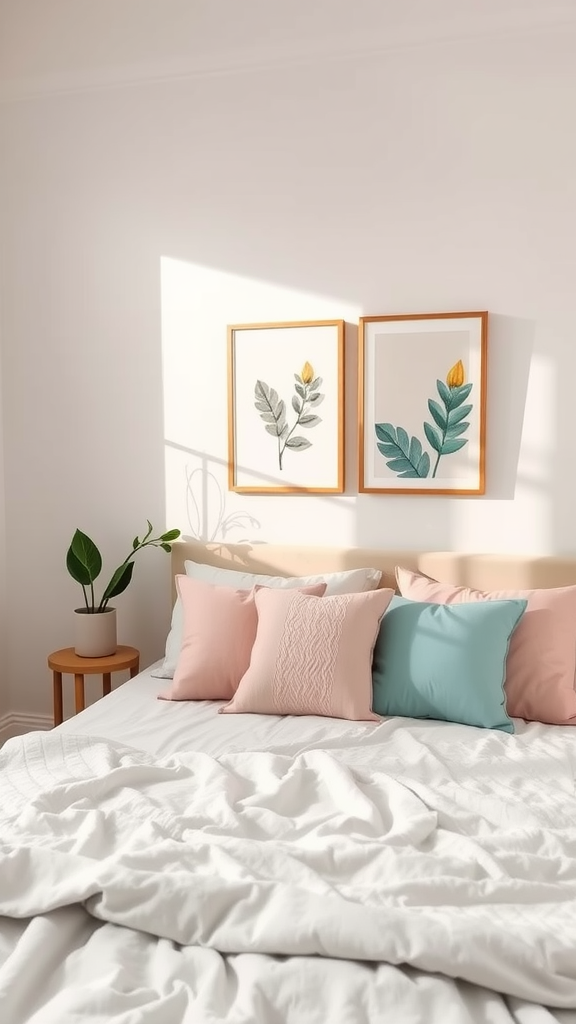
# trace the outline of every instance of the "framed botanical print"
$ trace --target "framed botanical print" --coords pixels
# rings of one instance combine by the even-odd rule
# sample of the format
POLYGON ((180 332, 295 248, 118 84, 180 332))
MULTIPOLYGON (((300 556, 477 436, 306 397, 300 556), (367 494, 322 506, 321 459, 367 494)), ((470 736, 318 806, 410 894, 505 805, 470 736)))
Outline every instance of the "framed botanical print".
POLYGON ((359 491, 365 493, 482 495, 485 490, 487 312, 465 312, 364 317, 360 319, 359 340, 359 491))
POLYGON ((234 491, 253 494, 342 493, 344 488, 344 320, 233 325, 228 328, 228 388, 229 488, 234 491))

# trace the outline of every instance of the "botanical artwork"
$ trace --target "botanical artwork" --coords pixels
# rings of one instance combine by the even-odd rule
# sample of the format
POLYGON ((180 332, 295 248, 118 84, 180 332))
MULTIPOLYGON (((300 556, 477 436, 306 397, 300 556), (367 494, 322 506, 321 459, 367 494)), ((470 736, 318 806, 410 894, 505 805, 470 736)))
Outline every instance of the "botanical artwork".
POLYGON ((279 494, 342 493, 344 489, 344 321, 305 321, 238 325, 228 327, 228 482, 230 490, 246 494, 279 494))
POLYGON ((312 446, 312 441, 301 435, 295 434, 297 428, 311 429, 321 423, 321 418, 315 411, 326 396, 319 391, 323 378, 314 376, 314 371, 311 363, 306 360, 300 374, 294 373, 295 384, 291 402, 293 412, 296 417, 291 427, 286 417, 286 404, 279 396, 277 391, 262 380, 257 380, 254 389, 255 407, 264 423, 265 430, 276 439, 278 451, 278 467, 281 472, 283 468, 283 460, 286 450, 296 453, 303 452, 312 446))
POLYGON ((432 451, 424 450, 421 440, 414 435, 410 437, 402 426, 396 427, 389 423, 375 423, 377 447, 386 460, 386 466, 402 479, 436 477, 441 458, 457 452, 467 444, 468 439, 461 436, 469 429, 470 424, 467 418, 473 409, 473 404, 463 404, 472 391, 473 383, 466 383, 462 360, 458 360, 447 374, 445 381, 437 378, 436 387, 442 406, 433 398, 428 399, 428 409, 434 423, 423 421, 423 431, 432 451))
POLYGON ((486 369, 488 313, 409 314, 360 317, 359 327, 359 492, 364 493, 397 494, 456 494, 477 495, 485 493, 486 369))

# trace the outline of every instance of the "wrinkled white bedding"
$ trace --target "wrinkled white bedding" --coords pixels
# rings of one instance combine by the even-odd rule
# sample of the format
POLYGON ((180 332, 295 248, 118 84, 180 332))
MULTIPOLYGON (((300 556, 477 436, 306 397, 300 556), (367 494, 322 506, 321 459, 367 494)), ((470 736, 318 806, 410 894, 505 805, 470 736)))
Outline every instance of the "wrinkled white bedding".
POLYGON ((215 1021, 305 1024, 368 1021, 505 1022, 576 1021, 576 737, 572 729, 529 729, 515 736, 397 720, 382 724, 382 742, 347 746, 340 740, 334 749, 286 753, 181 754, 160 758, 119 744, 56 732, 10 741, 0 753, 0 914, 6 918, 0 931, 0 1007, 7 1023, 60 1024, 83 1020, 146 1024, 215 1021))

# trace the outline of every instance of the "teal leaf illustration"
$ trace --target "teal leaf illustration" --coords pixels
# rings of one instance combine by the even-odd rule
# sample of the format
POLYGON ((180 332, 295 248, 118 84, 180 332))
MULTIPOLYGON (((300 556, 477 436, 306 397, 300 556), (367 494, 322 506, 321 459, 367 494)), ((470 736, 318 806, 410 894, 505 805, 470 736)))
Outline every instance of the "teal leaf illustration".
POLYGON ((451 426, 455 425, 467 417, 473 408, 473 404, 468 404, 455 409, 451 410, 448 416, 448 425, 451 426))
POLYGON ((299 436, 294 436, 286 439, 286 447, 293 450, 298 451, 302 451, 310 447, 312 443, 303 437, 299 436))
POLYGON ((464 438, 454 439, 447 439, 443 442, 442 455, 451 454, 459 450, 467 444, 468 439, 464 438))
POLYGON ((446 438, 454 438, 459 436, 467 431, 470 425, 469 422, 462 422, 455 424, 449 424, 446 431, 446 438))
POLYGON ((451 390, 443 381, 438 379, 436 382, 438 392, 447 410, 449 412, 452 405, 452 401, 451 390))
POLYGON ((422 452, 421 442, 415 437, 410 438, 404 427, 395 428, 391 423, 375 423, 375 430, 378 450, 387 459, 387 467, 403 478, 425 478, 428 474, 430 463, 429 456, 422 452))
POLYGON ((444 431, 447 423, 446 414, 437 402, 432 399, 428 399, 428 407, 431 414, 436 423, 441 430, 444 431))
POLYGON ((429 400, 428 407, 440 432, 428 423, 424 423, 424 430, 431 447, 438 453, 431 476, 436 477, 439 463, 442 456, 452 454, 460 450, 468 443, 468 439, 460 436, 466 432, 469 427, 469 422, 465 419, 473 409, 473 404, 463 404, 471 392, 473 384, 469 383, 453 387, 447 386, 442 380, 436 380, 438 393, 446 409, 446 415, 435 400, 429 400))
POLYGON ((431 446, 437 453, 441 454, 442 446, 442 441, 436 430, 429 423, 425 422, 423 425, 426 436, 431 446))
POLYGON ((299 426, 312 427, 317 425, 322 421, 320 417, 313 414, 300 415, 299 426))
POLYGON ((454 409, 462 404, 471 392, 473 385, 472 383, 468 383, 451 389, 450 388, 452 397, 451 408, 454 409))

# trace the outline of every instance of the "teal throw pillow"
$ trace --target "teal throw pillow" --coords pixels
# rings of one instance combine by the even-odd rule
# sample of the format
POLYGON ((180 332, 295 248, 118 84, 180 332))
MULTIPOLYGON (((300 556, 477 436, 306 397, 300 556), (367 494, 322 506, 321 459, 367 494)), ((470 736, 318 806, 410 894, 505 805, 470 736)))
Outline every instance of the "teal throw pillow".
POLYGON ((378 715, 433 719, 514 732, 513 723, 506 711, 504 688, 507 655, 510 639, 524 612, 527 602, 521 599, 441 605, 412 601, 395 596, 382 620, 373 655, 373 710, 378 715))

